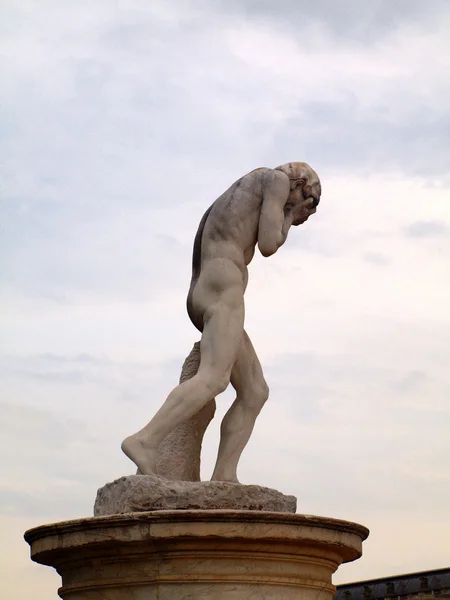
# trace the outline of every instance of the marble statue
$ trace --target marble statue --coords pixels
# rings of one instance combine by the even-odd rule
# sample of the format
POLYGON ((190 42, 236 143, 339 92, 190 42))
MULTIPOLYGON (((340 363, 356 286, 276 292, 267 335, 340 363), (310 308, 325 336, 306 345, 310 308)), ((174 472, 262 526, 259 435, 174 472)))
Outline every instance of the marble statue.
POLYGON ((138 474, 157 475, 158 449, 169 434, 199 412, 231 383, 236 392, 236 399, 222 422, 219 450, 212 480, 237 483, 237 467, 241 454, 251 435, 256 419, 268 397, 269 391, 259 361, 249 337, 244 328, 244 295, 248 279, 248 266, 254 255, 256 245, 264 258, 273 255, 286 241, 290 228, 305 223, 316 210, 321 194, 321 186, 318 176, 305 162, 291 162, 274 169, 258 168, 238 180, 211 205, 202 218, 195 238, 193 252, 192 278, 187 300, 188 315, 201 334, 199 365, 195 374, 182 382, 171 392, 163 405, 147 425, 123 441, 122 450, 138 466, 138 474))

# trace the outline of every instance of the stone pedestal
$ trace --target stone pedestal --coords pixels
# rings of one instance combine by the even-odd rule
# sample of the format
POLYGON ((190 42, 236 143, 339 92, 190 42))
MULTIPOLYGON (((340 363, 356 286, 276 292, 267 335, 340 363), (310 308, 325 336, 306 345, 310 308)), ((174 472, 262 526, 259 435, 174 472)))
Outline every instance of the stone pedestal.
POLYGON ((72 600, 297 600, 331 600, 335 590, 330 579, 341 563, 355 560, 362 555, 362 543, 369 531, 363 526, 340 520, 303 515, 251 511, 207 510, 179 510, 175 511, 158 511, 89 518, 41 526, 27 532, 24 537, 31 547, 31 556, 34 561, 55 567, 62 577, 61 598, 72 600))
POLYGON ((287 496, 273 489, 255 485, 245 485, 218 481, 200 482, 173 481, 150 475, 131 475, 119 479, 107 484, 98 490, 94 508, 94 516, 104 516, 161 510, 211 510, 222 509, 235 512, 243 510, 262 511, 286 513, 296 513, 297 499, 293 496, 287 496))

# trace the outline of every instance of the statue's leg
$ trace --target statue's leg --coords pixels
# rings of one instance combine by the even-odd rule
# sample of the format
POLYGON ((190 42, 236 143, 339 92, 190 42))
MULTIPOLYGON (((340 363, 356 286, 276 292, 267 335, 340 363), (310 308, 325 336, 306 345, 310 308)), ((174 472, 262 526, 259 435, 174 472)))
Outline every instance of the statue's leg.
MULTIPOLYGON (((216 400, 212 397, 194 416, 186 420, 176 427, 169 433, 158 447, 157 470, 157 475, 176 481, 200 481, 200 475, 201 449, 205 432, 216 411, 216 400)), ((184 362, 181 372, 180 383, 192 378, 198 371, 200 364, 200 342, 196 342, 192 350, 184 362)))
POLYGON ((217 461, 213 475, 212 480, 238 482, 237 475, 237 467, 241 454, 247 443, 253 430, 256 419, 269 395, 269 389, 264 378, 261 366, 252 344, 246 332, 244 330, 242 343, 231 374, 231 382, 237 393, 236 399, 224 418, 221 427, 221 437, 217 461))
POLYGON ((230 380, 231 370, 237 356, 242 336, 244 316, 244 307, 242 291, 237 289, 235 294, 232 290, 227 290, 227 301, 216 303, 207 310, 201 342, 201 357, 199 369, 196 375, 177 386, 169 395, 166 401, 153 418, 146 426, 135 434, 125 439, 122 445, 122 450, 138 467, 142 474, 152 474, 156 472, 157 450, 159 445, 171 430, 194 415, 211 399, 225 390, 230 380))

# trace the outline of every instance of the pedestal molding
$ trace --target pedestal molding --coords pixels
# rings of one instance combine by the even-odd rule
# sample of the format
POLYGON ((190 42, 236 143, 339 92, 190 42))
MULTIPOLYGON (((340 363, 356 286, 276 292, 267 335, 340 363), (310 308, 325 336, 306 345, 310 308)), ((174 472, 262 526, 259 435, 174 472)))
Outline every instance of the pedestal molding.
POLYGON ((61 597, 73 600, 176 600, 199 598, 245 600, 250 596, 255 600, 294 600, 300 592, 303 600, 331 600, 335 589, 330 578, 341 563, 358 559, 362 552, 362 543, 369 531, 363 526, 342 520, 303 515, 249 511, 160 511, 80 519, 37 527, 24 534, 30 544, 32 560, 55 567, 62 577, 61 597))

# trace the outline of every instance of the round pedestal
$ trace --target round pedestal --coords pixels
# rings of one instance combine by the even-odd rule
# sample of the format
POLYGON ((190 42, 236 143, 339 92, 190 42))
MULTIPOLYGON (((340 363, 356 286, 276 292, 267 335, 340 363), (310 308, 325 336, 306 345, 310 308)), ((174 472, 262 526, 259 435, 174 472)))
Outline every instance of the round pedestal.
POLYGON ((330 578, 341 563, 358 559, 362 553, 362 543, 369 531, 363 526, 340 520, 303 515, 265 512, 212 510, 208 511, 174 511, 158 511, 82 519, 41 526, 28 531, 24 537, 31 547, 31 556, 34 561, 55 567, 63 579, 58 595, 67 600, 245 600, 331 600, 335 590, 330 578))

